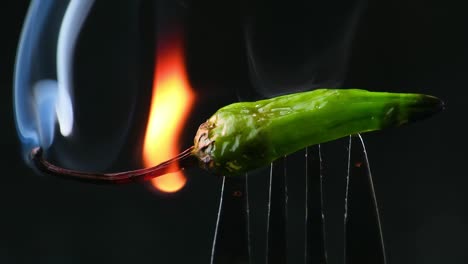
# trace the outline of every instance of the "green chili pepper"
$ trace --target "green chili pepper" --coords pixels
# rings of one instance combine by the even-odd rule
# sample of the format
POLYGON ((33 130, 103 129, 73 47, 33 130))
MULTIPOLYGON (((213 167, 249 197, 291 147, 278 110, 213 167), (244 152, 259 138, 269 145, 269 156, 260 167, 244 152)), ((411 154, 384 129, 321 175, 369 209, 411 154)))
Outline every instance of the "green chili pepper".
POLYGON ((287 95, 254 102, 235 103, 219 109, 213 116, 200 126, 194 141, 194 148, 192 153, 199 159, 200 166, 219 175, 234 175, 243 173, 266 165, 278 158, 292 153, 308 146, 334 140, 348 135, 378 130, 390 127, 395 127, 430 116, 443 108, 443 102, 436 97, 419 94, 412 94, 377 92, 355 89, 321 89, 312 91, 287 95))
POLYGON ((124 183, 147 180, 180 169, 198 165, 218 175, 237 175, 264 166, 277 159, 311 145, 322 143, 340 138, 348 135, 395 127, 431 116, 443 109, 443 102, 436 97, 420 94, 373 92, 355 89, 342 90, 332 89, 321 89, 313 91, 292 94, 254 102, 235 103, 219 109, 213 116, 200 126, 195 137, 193 146, 173 158, 154 167, 125 172, 109 173, 99 173, 76 171, 56 166, 46 161, 40 148, 32 149, 31 159, 38 170, 48 174, 82 181, 98 183, 124 183), (175 162, 180 166, 172 166, 175 162))

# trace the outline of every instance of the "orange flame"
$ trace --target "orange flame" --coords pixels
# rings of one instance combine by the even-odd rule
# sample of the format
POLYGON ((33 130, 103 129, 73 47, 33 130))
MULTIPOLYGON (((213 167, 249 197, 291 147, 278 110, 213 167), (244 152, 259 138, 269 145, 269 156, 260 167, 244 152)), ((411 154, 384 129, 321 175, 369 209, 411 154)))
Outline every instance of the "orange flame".
MULTIPOLYGON (((179 153, 179 145, 180 133, 189 111, 193 103, 194 97, 187 78, 185 67, 182 39, 178 34, 171 38, 167 38, 163 45, 158 46, 155 68, 153 86, 153 92, 151 104, 151 108, 144 141, 143 152, 143 162, 146 167, 154 166, 175 156, 179 153)), ((152 185, 159 190, 165 192, 176 192, 182 188, 186 183, 186 179, 183 173, 179 171, 152 179, 152 185)))

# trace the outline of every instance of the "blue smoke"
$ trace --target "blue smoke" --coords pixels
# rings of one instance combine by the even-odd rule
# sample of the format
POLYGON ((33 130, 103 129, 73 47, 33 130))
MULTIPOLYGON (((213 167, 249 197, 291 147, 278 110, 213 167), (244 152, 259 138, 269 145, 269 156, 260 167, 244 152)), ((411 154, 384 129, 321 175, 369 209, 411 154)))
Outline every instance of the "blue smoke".
POLYGON ((76 0, 66 1, 44 0, 33 0, 30 5, 20 38, 15 66, 14 87, 14 102, 15 118, 18 135, 23 147, 24 157, 27 158, 32 148, 39 146, 46 149, 51 145, 54 139, 56 123, 58 123, 63 136, 68 136, 72 133, 73 121, 73 109, 71 93, 72 89, 71 81, 73 60, 73 54, 77 37, 94 1, 95 0, 76 0))
MULTIPOLYGON (((54 135, 54 125, 47 127, 39 127, 44 124, 38 123, 37 116, 38 111, 45 116, 55 116, 54 111, 47 107, 45 109, 37 110, 38 105, 33 101, 39 102, 42 107, 47 100, 36 98, 31 89, 37 77, 37 73, 33 69, 38 66, 32 64, 40 55, 39 44, 41 41, 41 37, 44 33, 48 15, 51 11, 53 6, 53 0, 42 0, 31 2, 25 21, 21 35, 16 60, 14 82, 14 100, 15 120, 19 138, 23 146, 23 151, 28 152, 31 148, 39 146, 48 147, 50 142, 41 141, 39 131, 54 135)), ((45 140, 43 136, 41 140, 45 140)), ((48 141, 52 141, 51 137, 48 141)))

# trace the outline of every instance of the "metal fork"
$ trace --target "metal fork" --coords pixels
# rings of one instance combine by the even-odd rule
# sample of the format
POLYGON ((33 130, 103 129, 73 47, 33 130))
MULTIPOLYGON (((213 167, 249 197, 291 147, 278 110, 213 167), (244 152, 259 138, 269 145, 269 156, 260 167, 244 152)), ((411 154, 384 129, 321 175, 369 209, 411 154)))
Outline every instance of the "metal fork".
MULTIPOLYGON (((348 165, 345 201, 344 224, 344 254, 345 264, 363 263, 386 264, 386 258, 377 204, 367 154, 364 143, 360 135, 349 137, 348 152, 348 165)), ((250 214, 248 190, 248 176, 244 178, 223 178, 222 183, 220 203, 211 258, 211 263, 221 264, 238 263, 252 263, 252 237, 249 224, 250 214)), ((309 264, 317 263, 326 264, 327 260, 325 222, 325 216, 323 202, 323 176, 321 150, 321 145, 309 147, 305 151, 305 195, 304 208, 305 212, 304 227, 304 263, 309 264)), ((288 228, 287 157, 271 164, 268 177, 268 189, 267 212, 265 220, 265 244, 263 248, 263 258, 265 264, 278 263, 288 263, 288 248, 287 233, 288 228)))

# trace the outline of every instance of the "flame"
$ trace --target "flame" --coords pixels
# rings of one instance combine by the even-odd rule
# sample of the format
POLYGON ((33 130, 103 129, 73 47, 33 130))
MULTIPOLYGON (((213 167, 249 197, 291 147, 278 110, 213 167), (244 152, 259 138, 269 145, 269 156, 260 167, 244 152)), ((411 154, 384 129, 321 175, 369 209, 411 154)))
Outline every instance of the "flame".
MULTIPOLYGON (((172 158, 178 154, 180 149, 178 144, 181 130, 194 100, 194 96, 191 90, 186 73, 185 66, 182 39, 178 34, 166 39, 168 41, 158 46, 154 75, 153 90, 150 113, 145 136, 143 150, 143 162, 146 167, 153 166, 172 158)), ((186 183, 186 178, 183 173, 179 171, 152 179, 152 185, 159 190, 165 192, 176 192, 182 188, 186 183)))

